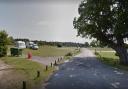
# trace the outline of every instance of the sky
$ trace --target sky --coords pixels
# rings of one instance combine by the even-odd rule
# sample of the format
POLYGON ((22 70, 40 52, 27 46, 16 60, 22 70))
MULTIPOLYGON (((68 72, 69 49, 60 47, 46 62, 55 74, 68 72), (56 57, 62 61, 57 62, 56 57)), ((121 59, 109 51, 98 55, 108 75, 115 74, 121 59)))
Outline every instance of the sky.
POLYGON ((82 0, 0 0, 0 29, 5 29, 8 33, 9 35, 14 37, 15 38, 28 38, 32 40, 54 41, 69 42, 76 42, 83 43, 90 40, 83 38, 75 36, 77 35, 77 30, 73 28, 73 19, 78 16, 78 7, 81 1, 82 0))

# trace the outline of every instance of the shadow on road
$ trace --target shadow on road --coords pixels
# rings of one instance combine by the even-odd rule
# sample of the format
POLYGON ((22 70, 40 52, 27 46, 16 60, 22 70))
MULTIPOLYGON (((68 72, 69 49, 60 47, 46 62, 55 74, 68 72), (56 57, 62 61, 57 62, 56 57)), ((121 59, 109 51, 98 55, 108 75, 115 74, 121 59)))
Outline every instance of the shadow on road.
POLYGON ((128 79, 128 73, 115 68, 113 68, 104 64, 103 64, 94 57, 74 57, 72 60, 59 66, 59 71, 58 71, 50 78, 46 87, 46 89, 128 89, 128 83, 127 85, 128 79))

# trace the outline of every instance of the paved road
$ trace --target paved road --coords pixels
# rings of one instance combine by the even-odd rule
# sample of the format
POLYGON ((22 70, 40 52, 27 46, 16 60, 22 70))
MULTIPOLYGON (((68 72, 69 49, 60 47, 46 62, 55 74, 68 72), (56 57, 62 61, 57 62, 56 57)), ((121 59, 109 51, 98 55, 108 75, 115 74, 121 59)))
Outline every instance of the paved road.
POLYGON ((48 89, 128 89, 128 72, 119 70, 120 69, 113 68, 103 64, 97 60, 91 51, 87 49, 83 49, 82 53, 79 55, 73 58, 73 60, 69 62, 65 63, 61 65, 60 66, 60 70, 55 73, 49 80, 48 83, 45 88, 48 89))

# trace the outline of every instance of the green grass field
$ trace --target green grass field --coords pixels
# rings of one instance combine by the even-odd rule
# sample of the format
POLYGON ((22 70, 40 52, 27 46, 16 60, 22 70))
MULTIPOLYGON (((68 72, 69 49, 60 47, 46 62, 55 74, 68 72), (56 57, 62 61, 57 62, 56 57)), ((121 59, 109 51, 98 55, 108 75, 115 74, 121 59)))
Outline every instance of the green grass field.
POLYGON ((71 47, 64 47, 60 48, 53 46, 40 46, 38 50, 26 49, 24 49, 23 53, 26 54, 29 52, 30 52, 35 56, 49 57, 50 56, 63 56, 70 52, 74 52, 75 50, 75 48, 71 47))

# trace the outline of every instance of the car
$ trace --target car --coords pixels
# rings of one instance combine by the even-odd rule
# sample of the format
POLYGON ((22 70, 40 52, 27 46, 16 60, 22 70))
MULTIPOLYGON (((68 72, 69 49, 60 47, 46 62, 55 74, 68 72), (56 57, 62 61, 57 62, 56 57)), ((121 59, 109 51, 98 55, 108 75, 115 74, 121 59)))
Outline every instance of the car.
POLYGON ((33 44, 32 49, 36 50, 40 49, 39 48, 37 44, 33 44))
POLYGON ((33 44, 30 44, 29 47, 31 50, 33 48, 33 44))

